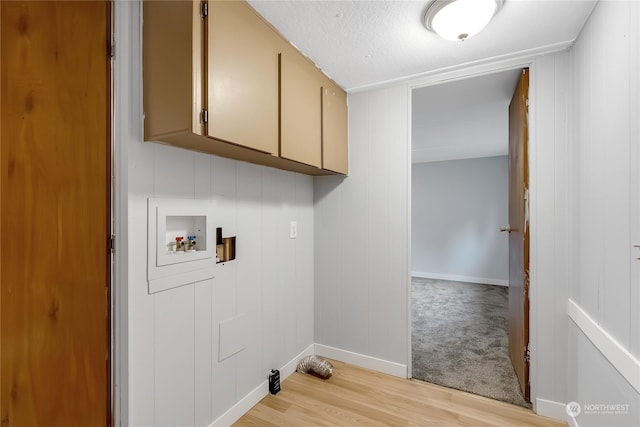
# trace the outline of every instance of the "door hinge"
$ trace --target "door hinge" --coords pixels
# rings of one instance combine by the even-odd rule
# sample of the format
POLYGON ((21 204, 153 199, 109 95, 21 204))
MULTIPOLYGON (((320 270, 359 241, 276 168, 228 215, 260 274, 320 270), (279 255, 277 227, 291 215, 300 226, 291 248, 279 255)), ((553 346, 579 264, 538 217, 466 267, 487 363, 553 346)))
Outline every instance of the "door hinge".
POLYGON ((530 352, 529 345, 528 343, 525 347, 524 355, 526 363, 530 364, 530 352))
POLYGON ((116 50, 116 46, 115 43, 116 42, 112 43, 108 46, 108 57, 111 59, 115 59, 116 50))
POLYGON ((208 15, 208 3, 206 0, 202 0, 200 3, 200 14, 202 19, 205 19, 208 15))
POLYGON ((116 243, 116 237, 113 233, 110 238, 110 249, 111 253, 115 253, 116 243))
POLYGON ((207 123, 208 123, 208 110, 207 110, 203 108, 201 111, 200 117, 200 121, 203 125, 207 123))

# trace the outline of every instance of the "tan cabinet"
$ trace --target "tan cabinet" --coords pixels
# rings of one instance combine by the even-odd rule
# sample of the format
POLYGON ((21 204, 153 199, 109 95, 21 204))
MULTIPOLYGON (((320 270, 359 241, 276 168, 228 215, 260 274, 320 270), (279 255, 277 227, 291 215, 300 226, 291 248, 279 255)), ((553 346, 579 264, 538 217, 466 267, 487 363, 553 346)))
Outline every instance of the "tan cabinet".
POLYGON ((245 1, 167 1, 145 0, 143 4, 143 68, 144 130, 146 140, 312 175, 346 173, 347 159, 339 157, 346 154, 346 118, 346 95, 265 21, 245 1))
POLYGON ((275 155, 278 155, 278 57, 281 41, 280 37, 262 21, 260 17, 244 2, 232 1, 210 1, 207 26, 208 42, 207 68, 208 72, 208 116, 207 136, 220 139, 275 155))
POLYGON ((313 64, 300 54, 291 48, 282 50, 280 67, 281 89, 281 113, 280 120, 281 130, 280 153, 281 157, 321 168, 322 163, 321 118, 321 85, 319 77, 320 72, 313 64))
POLYGON ((322 168, 331 171, 346 175, 348 171, 348 117, 347 96, 344 91, 328 79, 324 80, 322 88, 322 168))
POLYGON ((144 1, 143 6, 143 80, 144 128, 145 140, 165 141, 179 135, 203 133, 203 127, 199 120, 202 107, 202 88, 201 73, 202 43, 200 39, 202 35, 200 9, 195 3, 179 1, 144 1))

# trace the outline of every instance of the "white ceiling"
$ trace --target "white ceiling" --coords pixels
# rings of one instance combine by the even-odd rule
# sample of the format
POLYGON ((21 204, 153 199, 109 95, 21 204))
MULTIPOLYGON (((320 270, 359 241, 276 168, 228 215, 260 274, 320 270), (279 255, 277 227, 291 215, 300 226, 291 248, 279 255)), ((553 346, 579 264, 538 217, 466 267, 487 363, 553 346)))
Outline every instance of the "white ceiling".
MULTIPOLYGON (((251 5, 301 51, 343 88, 351 92, 391 82, 415 78, 442 70, 453 69, 489 61, 551 52, 569 48, 578 36, 597 0, 505 0, 503 7, 484 30, 465 42, 445 41, 426 29, 423 23, 424 13, 431 0, 412 1, 402 0, 365 0, 355 1, 333 0, 248 0, 251 5)), ((507 154, 508 124, 507 108, 517 80, 517 71, 498 74, 414 90, 412 113, 412 162, 437 161, 507 154)))
POLYGON ((347 91, 470 63, 527 52, 547 51, 569 46, 579 33, 595 4, 595 0, 505 0, 503 7, 486 28, 476 36, 462 43, 445 41, 426 29, 422 23, 428 0, 417 1, 395 0, 380 1, 304 0, 249 0, 249 3, 301 51, 309 57, 335 81, 347 91))
POLYGON ((506 155, 508 148, 508 107, 519 78, 521 70, 512 70, 499 73, 436 85, 412 90, 412 162, 415 163, 506 155))

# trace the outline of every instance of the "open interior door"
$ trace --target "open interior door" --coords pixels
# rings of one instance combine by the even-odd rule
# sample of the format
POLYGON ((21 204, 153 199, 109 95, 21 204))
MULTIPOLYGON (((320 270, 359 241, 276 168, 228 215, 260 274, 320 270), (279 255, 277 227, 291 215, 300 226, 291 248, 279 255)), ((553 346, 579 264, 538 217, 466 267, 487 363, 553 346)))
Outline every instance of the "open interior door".
POLYGON ((529 70, 524 68, 509 107, 509 226, 503 230, 509 233, 509 353, 525 400, 530 401, 529 369, 530 365, 528 348, 529 340, 529 255, 528 198, 528 109, 529 70))
POLYGON ((107 50, 110 34, 111 3, 98 1, 59 2, 55 1, 0 1, 0 243, 0 414, 0 426, 5 427, 31 426, 66 427, 71 426, 102 427, 110 424, 110 330, 109 316, 110 250, 108 245, 110 233, 110 60, 107 50))

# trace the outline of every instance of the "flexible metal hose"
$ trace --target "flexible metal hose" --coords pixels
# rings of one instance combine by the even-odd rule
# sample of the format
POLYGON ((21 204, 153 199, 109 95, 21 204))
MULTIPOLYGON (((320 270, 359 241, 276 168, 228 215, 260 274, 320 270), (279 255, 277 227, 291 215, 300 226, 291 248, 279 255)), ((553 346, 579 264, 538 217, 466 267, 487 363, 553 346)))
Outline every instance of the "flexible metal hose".
POLYGON ((322 377, 327 378, 332 375, 332 370, 333 366, 329 361, 314 355, 310 355, 302 358, 297 366, 297 372, 304 373, 308 373, 312 371, 322 377))

